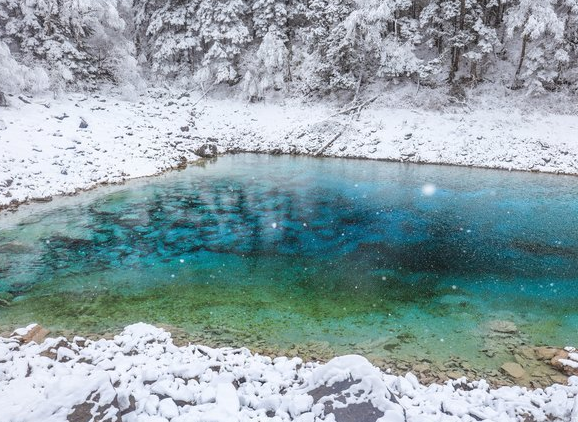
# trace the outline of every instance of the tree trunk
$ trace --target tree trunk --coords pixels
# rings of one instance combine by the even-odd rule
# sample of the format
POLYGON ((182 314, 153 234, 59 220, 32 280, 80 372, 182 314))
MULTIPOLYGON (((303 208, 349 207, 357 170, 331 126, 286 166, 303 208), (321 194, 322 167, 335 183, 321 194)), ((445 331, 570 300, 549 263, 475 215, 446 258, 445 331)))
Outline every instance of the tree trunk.
MULTIPOLYGON (((449 82, 453 83, 456 75, 459 70, 460 59, 461 51, 461 47, 454 46, 451 50, 451 64, 449 78, 449 82)), ((460 0, 460 12, 459 19, 457 23, 457 31, 454 31, 456 35, 464 30, 465 26, 466 4, 466 0, 460 0)))
POLYGON ((524 35, 522 43, 522 47, 520 55, 520 57, 517 69, 515 75, 515 79, 518 79, 519 75, 520 75, 523 64, 523 63, 525 59, 527 44, 529 38, 528 35, 524 35))

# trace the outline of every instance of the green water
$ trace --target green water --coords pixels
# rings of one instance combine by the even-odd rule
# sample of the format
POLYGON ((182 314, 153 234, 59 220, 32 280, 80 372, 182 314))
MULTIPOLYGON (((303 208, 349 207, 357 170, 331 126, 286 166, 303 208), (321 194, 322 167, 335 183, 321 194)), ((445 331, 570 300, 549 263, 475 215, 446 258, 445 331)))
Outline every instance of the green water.
POLYGON ((563 346, 578 343, 578 188, 576 178, 470 169, 348 160, 240 155, 219 158, 216 162, 120 186, 104 188, 72 198, 59 198, 48 204, 24 206, 15 213, 0 215, 0 326, 6 331, 36 321, 58 332, 64 330, 82 334, 110 333, 136 321, 167 325, 184 332, 189 339, 213 345, 246 346, 265 353, 285 353, 323 359, 342 353, 362 353, 383 366, 395 362, 425 360, 442 369, 453 356, 477 369, 467 375, 491 375, 522 348, 535 345, 563 346), (518 327, 516 333, 498 333, 491 329, 496 320, 510 321, 518 327))

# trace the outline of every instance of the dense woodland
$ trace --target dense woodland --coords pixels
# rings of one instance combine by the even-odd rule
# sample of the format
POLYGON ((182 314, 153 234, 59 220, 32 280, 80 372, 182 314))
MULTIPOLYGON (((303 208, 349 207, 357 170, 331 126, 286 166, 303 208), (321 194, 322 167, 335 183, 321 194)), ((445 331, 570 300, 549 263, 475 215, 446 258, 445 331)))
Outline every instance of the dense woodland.
POLYGON ((181 84, 207 90, 220 84, 253 100, 264 98, 275 91, 319 96, 344 91, 355 93, 362 87, 387 81, 407 81, 420 86, 456 88, 481 84, 492 84, 508 90, 522 90, 534 94, 551 91, 578 89, 578 0, 0 0, 0 90, 9 93, 21 91, 92 89, 105 82, 136 88, 159 83, 181 84))

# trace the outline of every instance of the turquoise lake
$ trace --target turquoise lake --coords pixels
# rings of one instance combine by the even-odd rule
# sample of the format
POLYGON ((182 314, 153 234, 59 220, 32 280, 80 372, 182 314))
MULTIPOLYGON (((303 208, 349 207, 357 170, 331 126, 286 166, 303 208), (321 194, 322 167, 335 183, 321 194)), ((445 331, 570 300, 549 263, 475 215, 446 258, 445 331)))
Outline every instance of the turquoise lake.
POLYGON ((87 334, 113 333, 130 323, 141 321, 175 327, 193 340, 217 346, 245 346, 267 354, 295 354, 314 359, 326 359, 336 354, 361 353, 385 367, 392 362, 425 362, 441 370, 450 362, 467 375, 496 376, 502 363, 513 359, 524 347, 578 345, 578 179, 574 177, 368 161, 240 154, 225 157, 180 171, 54 200, 47 204, 33 204, 0 215, 0 332, 37 322, 56 332, 87 334))

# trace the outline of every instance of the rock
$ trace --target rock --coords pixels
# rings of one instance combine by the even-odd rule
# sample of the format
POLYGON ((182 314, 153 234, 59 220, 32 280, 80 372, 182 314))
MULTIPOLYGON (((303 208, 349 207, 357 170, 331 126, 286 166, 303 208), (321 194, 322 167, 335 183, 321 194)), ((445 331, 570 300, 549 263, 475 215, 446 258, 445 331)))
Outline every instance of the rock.
POLYGON ((0 91, 0 107, 7 107, 8 105, 6 98, 3 92, 0 91))
POLYGON ((557 383, 563 385, 567 385, 568 383, 568 377, 564 375, 560 374, 561 375, 551 375, 550 378, 551 379, 553 383, 557 383))
POLYGON ((490 330, 498 333, 502 333, 506 334, 515 333, 518 331, 517 327, 514 323, 510 321, 498 320, 494 320, 489 323, 489 328, 490 330))
POLYGON ((413 372, 422 373, 430 370, 431 368, 429 364, 425 362, 423 362, 413 366, 412 370, 413 372))
POLYGON ((10 305, 13 299, 13 295, 7 292, 0 292, 0 307, 6 307, 10 305))
POLYGON ((453 379, 451 380, 456 380, 462 378, 464 375, 459 372, 455 371, 451 371, 447 373, 448 378, 453 379))
POLYGON ((85 119, 81 117, 81 119, 80 117, 81 122, 79 126, 80 129, 84 129, 88 128, 89 125, 88 124, 85 119))
POLYGON ((538 357, 537 356, 533 348, 531 347, 522 347, 519 351, 523 357, 529 360, 534 360, 538 357))
POLYGON ((38 344, 42 343, 50 331, 37 324, 32 324, 27 327, 22 329, 17 330, 13 333, 12 333, 11 337, 15 337, 19 339, 21 343, 26 344, 34 341, 34 342, 38 344))
POLYGON ((169 420, 178 416, 179 412, 178 408, 174 401, 170 398, 166 398, 161 400, 159 404, 159 414, 169 420))
POLYGON ((525 370, 523 369, 521 365, 515 362, 506 362, 501 366, 501 370, 511 377, 518 379, 523 378, 527 375, 525 370))
POLYGON ((188 163, 187 158, 183 156, 184 157, 180 157, 179 161, 177 164, 176 168, 180 170, 184 169, 187 167, 188 163))
POLYGON ((218 153, 216 145, 212 144, 204 144, 198 148, 194 150, 194 154, 202 158, 211 158, 216 157, 218 153))
POLYGON ((181 132, 189 132, 190 130, 189 126, 184 126, 180 127, 181 132))
POLYGON ((578 353, 574 352, 570 353, 565 350, 560 350, 556 356, 551 359, 551 363, 554 367, 567 375, 572 376, 578 376, 578 353))
POLYGON ((560 351, 559 349, 548 347, 536 347, 535 349, 534 347, 534 352, 537 358, 541 360, 549 361, 553 359, 560 351))

